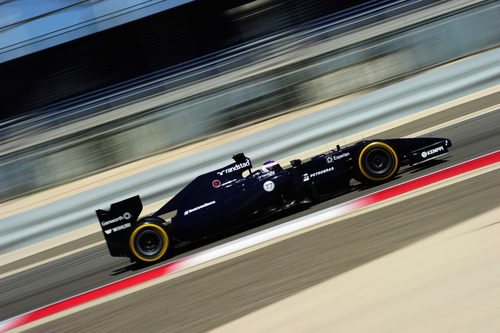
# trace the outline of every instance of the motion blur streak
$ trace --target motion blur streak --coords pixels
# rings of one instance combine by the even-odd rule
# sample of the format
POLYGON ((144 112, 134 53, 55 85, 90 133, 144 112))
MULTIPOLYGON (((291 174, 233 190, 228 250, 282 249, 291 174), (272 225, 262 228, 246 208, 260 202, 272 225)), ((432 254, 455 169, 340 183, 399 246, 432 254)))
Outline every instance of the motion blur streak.
POLYGON ((0 333, 46 317, 91 301, 119 291, 135 286, 182 269, 188 267, 186 260, 179 260, 160 267, 146 271, 142 273, 116 282, 64 300, 41 308, 9 320, 0 323, 0 333))
POLYGON ((368 195, 324 210, 312 216, 307 216, 248 236, 164 265, 116 282, 35 310, 0 323, 0 333, 72 308, 97 299, 141 284, 154 279, 171 274, 250 247, 291 233, 353 211, 397 196, 452 177, 500 162, 500 151, 491 153, 401 184, 368 195))
POLYGON ((493 164, 500 161, 500 151, 496 151, 496 152, 459 164, 413 180, 372 194, 353 201, 361 201, 360 207, 362 207, 388 199, 437 182, 446 179, 483 167, 493 164))

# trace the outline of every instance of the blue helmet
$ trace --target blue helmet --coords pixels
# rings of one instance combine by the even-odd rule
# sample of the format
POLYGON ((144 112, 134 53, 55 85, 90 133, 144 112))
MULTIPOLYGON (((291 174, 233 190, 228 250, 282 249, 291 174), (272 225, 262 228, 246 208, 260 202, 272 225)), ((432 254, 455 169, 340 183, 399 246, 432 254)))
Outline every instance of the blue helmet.
POLYGON ((262 172, 277 171, 278 171, 282 170, 280 165, 278 162, 270 160, 264 163, 261 168, 262 172))

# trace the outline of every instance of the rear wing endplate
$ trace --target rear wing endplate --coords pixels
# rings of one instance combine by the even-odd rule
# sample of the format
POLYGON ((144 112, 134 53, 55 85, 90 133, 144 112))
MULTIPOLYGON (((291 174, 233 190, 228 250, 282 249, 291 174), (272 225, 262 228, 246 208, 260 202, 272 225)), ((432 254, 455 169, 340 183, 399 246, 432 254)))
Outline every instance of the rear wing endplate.
POLYGON ((114 256, 126 256, 128 253, 128 237, 133 227, 136 223, 143 208, 142 201, 138 195, 112 204, 109 210, 97 209, 96 213, 111 255, 114 256))

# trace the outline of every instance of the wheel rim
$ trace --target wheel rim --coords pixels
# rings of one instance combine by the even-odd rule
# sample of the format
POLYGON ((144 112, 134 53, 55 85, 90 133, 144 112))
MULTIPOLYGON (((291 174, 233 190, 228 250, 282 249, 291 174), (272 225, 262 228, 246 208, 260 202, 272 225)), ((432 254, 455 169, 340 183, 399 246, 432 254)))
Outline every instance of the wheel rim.
POLYGON ((155 224, 145 224, 136 228, 131 234, 129 243, 131 251, 136 258, 142 261, 149 262, 153 262, 162 258, 165 254, 169 246, 169 237, 163 228, 155 224))
POLYGON ((156 230, 146 229, 139 233, 136 238, 134 244, 137 250, 141 255, 145 257, 150 258, 157 256, 161 251, 163 247, 163 240, 156 230))
POLYGON ((398 169, 398 165, 399 163, 397 154, 391 146, 382 142, 372 142, 363 148, 359 155, 359 170, 366 179, 372 181, 381 181, 386 180, 395 175, 398 169))
POLYGON ((378 177, 382 177, 384 176, 393 169, 393 159, 389 152, 384 149, 376 148, 367 153, 366 158, 366 164, 365 162, 366 171, 373 176, 378 177))

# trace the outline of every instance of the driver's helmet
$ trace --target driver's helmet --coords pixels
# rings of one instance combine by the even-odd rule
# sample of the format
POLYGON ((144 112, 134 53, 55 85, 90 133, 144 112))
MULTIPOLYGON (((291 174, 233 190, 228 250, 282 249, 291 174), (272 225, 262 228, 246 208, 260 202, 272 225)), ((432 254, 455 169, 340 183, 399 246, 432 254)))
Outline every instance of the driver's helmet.
POLYGON ((266 173, 272 171, 281 171, 282 169, 279 163, 275 161, 270 161, 272 160, 265 162, 261 167, 262 172, 266 173))

